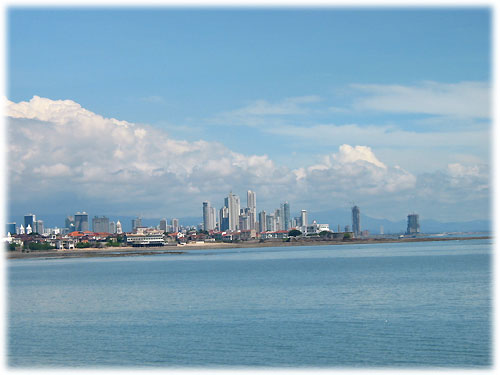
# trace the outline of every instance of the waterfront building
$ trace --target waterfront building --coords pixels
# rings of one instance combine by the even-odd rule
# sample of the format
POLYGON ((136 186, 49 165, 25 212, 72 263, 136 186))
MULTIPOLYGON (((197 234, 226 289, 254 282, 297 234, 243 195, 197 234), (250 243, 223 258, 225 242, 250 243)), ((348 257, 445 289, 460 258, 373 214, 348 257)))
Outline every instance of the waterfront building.
POLYGON ((160 230, 152 229, 144 227, 137 227, 137 233, 128 233, 126 236, 126 242, 131 245, 135 247, 150 246, 165 246, 164 233, 160 230))
POLYGON ((111 233, 110 230, 110 225, 109 218, 105 217, 106 216, 99 217, 95 216, 92 220, 92 230, 97 233, 111 233))
POLYGON ((116 223, 116 234, 122 234, 123 232, 122 225, 120 221, 118 220, 116 223))
POLYGON ((179 220, 177 218, 173 218, 172 221, 172 231, 174 232, 178 232, 179 230, 179 220))
POLYGON ((35 224, 36 219, 36 215, 31 213, 24 216, 24 227, 27 228, 29 224, 32 230, 33 229, 35 224))
POLYGON ((237 231, 239 228, 240 203, 240 198, 236 195, 234 195, 231 191, 227 199, 227 206, 229 210, 229 230, 232 231, 237 231))
POLYGON ((352 209, 352 233, 353 231, 355 237, 359 237, 361 233, 360 213, 360 210, 358 206, 353 206, 352 209))
POLYGON ((74 215, 75 227, 75 231, 79 231, 83 232, 89 230, 89 218, 87 213, 85 212, 78 212, 74 215))
POLYGON ((407 218, 408 219, 407 228, 406 234, 415 234, 420 233, 419 215, 412 213, 414 214, 409 214, 407 218))

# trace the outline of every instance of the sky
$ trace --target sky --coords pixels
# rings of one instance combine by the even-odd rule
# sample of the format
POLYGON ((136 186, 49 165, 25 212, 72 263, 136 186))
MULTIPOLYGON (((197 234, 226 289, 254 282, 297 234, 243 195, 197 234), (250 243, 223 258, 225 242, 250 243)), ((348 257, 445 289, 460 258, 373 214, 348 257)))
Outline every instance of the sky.
POLYGON ((385 7, 273 8, 94 8, 10 7, 7 11, 7 82, 6 99, 8 163, 7 167, 8 221, 33 211, 39 217, 56 214, 66 215, 85 210, 92 215, 163 217, 202 216, 202 202, 208 200, 218 209, 231 190, 246 204, 246 190, 257 192, 257 209, 271 212, 287 199, 294 215, 304 208, 311 212, 346 209, 355 202, 363 214, 398 221, 415 211, 423 218, 449 222, 487 219, 491 212, 491 146, 492 130, 491 101, 492 72, 491 55, 492 10, 488 7, 394 8, 385 7))

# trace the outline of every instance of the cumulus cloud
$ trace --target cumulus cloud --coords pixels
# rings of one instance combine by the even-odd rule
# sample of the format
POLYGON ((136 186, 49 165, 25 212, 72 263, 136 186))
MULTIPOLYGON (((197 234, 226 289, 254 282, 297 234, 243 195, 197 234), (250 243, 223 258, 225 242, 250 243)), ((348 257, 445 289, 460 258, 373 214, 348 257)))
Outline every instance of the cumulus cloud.
MULTIPOLYGON (((201 140, 190 142, 173 138, 161 129, 101 116, 85 109, 72 100, 53 100, 34 96, 30 101, 17 103, 7 101, 9 162, 9 201, 14 202, 30 202, 34 205, 41 200, 55 202, 62 207, 72 203, 58 200, 68 196, 79 197, 80 202, 93 202, 101 208, 100 212, 130 214, 141 212, 164 217, 167 212, 177 216, 199 215, 201 201, 211 200, 215 206, 220 205, 224 196, 231 190, 242 193, 249 189, 256 190, 259 198, 259 209, 269 208, 286 199, 312 210, 325 208, 324 198, 332 208, 336 203, 364 197, 376 201, 381 197, 402 197, 415 195, 415 189, 421 189, 424 197, 430 177, 425 175, 422 180, 403 168, 383 162, 369 146, 343 144, 313 164, 293 168, 277 164, 266 155, 245 155, 230 149, 220 143, 201 140)), ((451 189, 455 195, 482 186, 481 194, 488 190, 487 172, 482 168, 452 163, 442 175, 440 186, 429 187, 443 194, 451 189)))
POLYGON ((366 84, 354 84, 350 87, 365 95, 357 98, 355 102, 355 108, 361 110, 372 110, 397 113, 410 113, 457 117, 490 118, 490 88, 488 84, 481 82, 463 82, 451 84, 432 82, 424 82, 423 84, 414 86, 366 84))

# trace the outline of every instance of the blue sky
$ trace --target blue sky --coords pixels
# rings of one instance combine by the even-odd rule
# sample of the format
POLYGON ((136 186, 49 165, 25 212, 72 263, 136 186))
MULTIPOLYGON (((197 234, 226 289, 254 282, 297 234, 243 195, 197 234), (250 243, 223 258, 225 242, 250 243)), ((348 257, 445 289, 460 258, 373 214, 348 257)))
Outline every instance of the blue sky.
MULTIPOLYGON (((465 221, 471 209, 461 211, 451 203, 453 195, 445 189, 477 185, 469 179, 480 178, 482 187, 489 179, 488 170, 490 121, 488 97, 491 77, 491 12, 489 8, 281 8, 272 9, 242 8, 17 8, 8 10, 8 100, 13 103, 28 102, 35 96, 52 100, 70 100, 94 114, 148 127, 169 139, 192 145, 200 141, 207 142, 217 150, 226 149, 248 158, 265 155, 273 164, 272 174, 285 167, 285 175, 302 168, 308 172, 307 181, 319 164, 335 170, 337 163, 382 163, 387 170, 398 166, 414 178, 414 190, 429 172, 448 178, 414 208, 434 217, 437 197, 449 213, 439 218, 459 217, 465 221), (365 154, 354 146, 368 147, 372 154, 365 154), (326 157, 334 154, 335 163, 325 164, 326 157), (353 149, 339 149, 346 143, 353 149)), ((223 180, 242 195, 247 187, 257 190, 266 208, 279 199, 272 186, 256 177, 247 181, 241 176, 232 181, 223 180)), ((369 213, 390 218, 405 217, 409 204, 384 212, 374 203, 385 190, 358 190, 357 199, 363 202, 369 213)), ((184 199, 194 201, 187 215, 197 214, 199 199, 223 200, 219 192, 207 187, 194 186, 195 194, 184 199)), ((488 187, 472 198, 471 207, 479 207, 475 218, 485 216, 489 208, 488 187)), ((296 188, 281 199, 295 199, 305 206, 322 208, 306 199, 314 189, 309 185, 298 198, 296 188)), ((400 190, 384 180, 384 186, 402 202, 408 202, 409 187, 405 185, 400 190)), ((332 192, 332 208, 345 205, 346 193, 332 192)), ((107 200, 95 190, 91 195, 81 191, 82 202, 107 200)), ((323 183, 334 177, 348 186, 350 180, 331 171, 323 183)), ((25 113, 13 115, 19 123, 30 116, 25 113)), ((165 216, 143 203, 150 215, 165 216)), ((177 216, 182 215, 181 208, 166 204, 177 216)), ((56 151, 59 146, 53 143, 40 145, 56 151)), ((106 206, 109 211, 119 212, 117 204, 106 206)), ((81 160, 88 168, 99 161, 81 160)), ((58 164, 55 159, 43 165, 48 168, 58 164)), ((45 121, 47 116, 40 115, 30 119, 45 121)), ((167 163, 156 167, 171 171, 167 163)), ((27 168, 19 182, 29 177, 27 168)), ((10 138, 15 140, 22 135, 14 132, 10 138)), ((211 158, 199 153, 204 162, 211 158)), ((74 189, 64 193, 75 194, 74 189)))

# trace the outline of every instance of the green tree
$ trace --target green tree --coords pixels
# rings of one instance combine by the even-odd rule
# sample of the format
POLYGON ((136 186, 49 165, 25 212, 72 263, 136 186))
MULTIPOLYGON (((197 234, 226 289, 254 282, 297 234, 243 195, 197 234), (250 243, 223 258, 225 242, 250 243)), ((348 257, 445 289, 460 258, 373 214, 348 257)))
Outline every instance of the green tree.
POLYGON ((77 248, 87 248, 91 247, 90 243, 86 242, 88 243, 83 242, 79 242, 74 246, 77 248))
POLYGON ((288 236, 294 237, 301 236, 302 234, 301 230, 293 229, 288 232, 288 236))
POLYGON ((348 240, 352 238, 352 234, 348 232, 344 233, 343 239, 346 240, 348 240))

